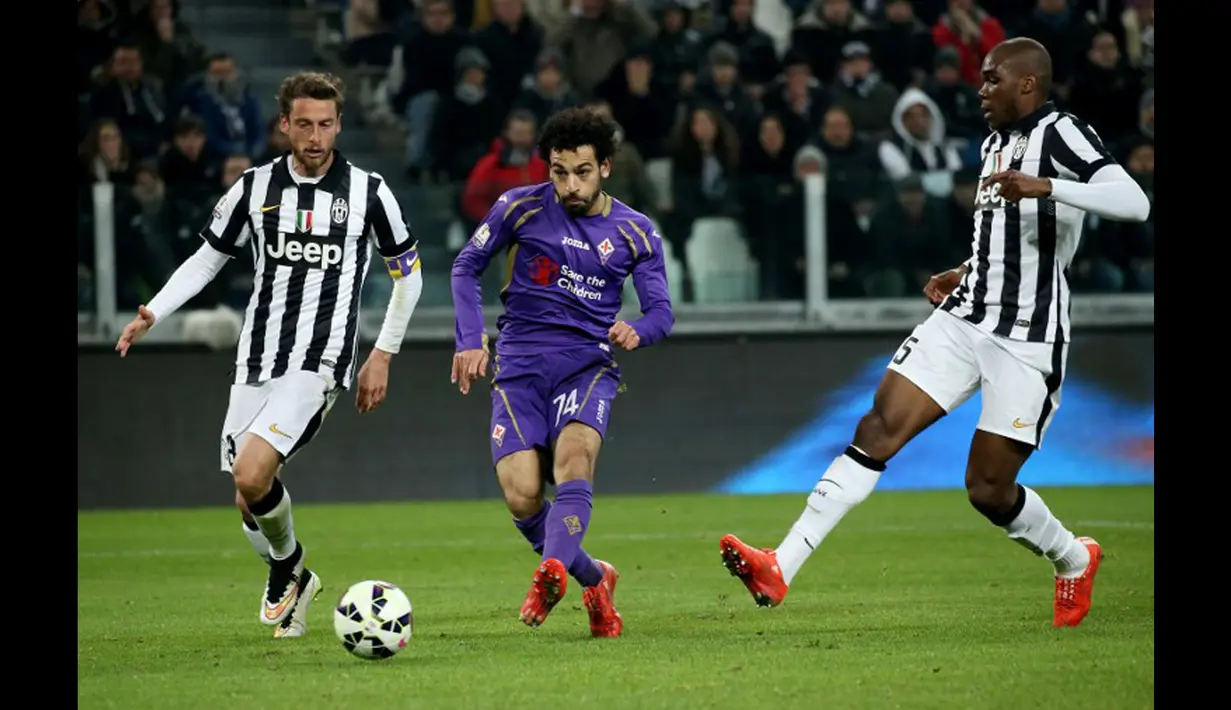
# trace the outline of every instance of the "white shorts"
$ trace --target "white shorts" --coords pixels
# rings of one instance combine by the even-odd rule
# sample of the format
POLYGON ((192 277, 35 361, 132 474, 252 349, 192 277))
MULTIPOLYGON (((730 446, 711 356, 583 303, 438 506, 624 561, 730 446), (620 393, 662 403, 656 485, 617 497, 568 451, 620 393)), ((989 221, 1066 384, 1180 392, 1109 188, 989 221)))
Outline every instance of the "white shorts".
POLYGON ((951 412, 981 389, 983 402, 978 429, 1030 444, 1038 448, 1060 404, 1061 389, 1068 348, 1068 344, 1024 342, 996 336, 958 317, 938 309, 911 333, 887 367, 909 379, 947 412, 951 412))
POLYGON ((291 371, 280 377, 254 385, 232 384, 229 404, 221 435, 221 471, 229 474, 245 433, 261 437, 280 453, 284 463, 311 441, 341 391, 331 378, 313 372, 291 371))

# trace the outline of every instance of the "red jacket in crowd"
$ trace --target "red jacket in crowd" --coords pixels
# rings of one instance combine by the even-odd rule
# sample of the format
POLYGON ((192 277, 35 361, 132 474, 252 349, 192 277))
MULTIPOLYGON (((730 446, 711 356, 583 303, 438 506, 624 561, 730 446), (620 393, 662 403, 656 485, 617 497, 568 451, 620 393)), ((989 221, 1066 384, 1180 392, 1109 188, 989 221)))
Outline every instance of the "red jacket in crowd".
POLYGON ((500 137, 492 142, 491 150, 477 162, 468 177, 462 194, 461 205, 464 215, 472 221, 481 221, 492 206, 504 192, 514 188, 548 181, 548 165, 532 148, 529 159, 525 164, 508 164, 509 151, 500 137))
POLYGON ((968 43, 962 40, 962 35, 953 18, 947 13, 943 14, 933 29, 934 44, 938 49, 951 46, 958 51, 961 63, 960 68, 961 77, 969 84, 976 87, 982 85, 981 67, 983 59, 997 45, 1006 39, 1005 29, 997 19, 976 7, 970 12, 971 20, 979 28, 979 37, 968 43))

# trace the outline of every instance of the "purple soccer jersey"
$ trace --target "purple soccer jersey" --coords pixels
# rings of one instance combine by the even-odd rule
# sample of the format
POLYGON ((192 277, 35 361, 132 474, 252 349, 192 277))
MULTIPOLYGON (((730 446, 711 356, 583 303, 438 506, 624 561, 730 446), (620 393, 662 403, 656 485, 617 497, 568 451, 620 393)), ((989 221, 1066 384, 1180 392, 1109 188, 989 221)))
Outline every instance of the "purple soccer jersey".
POLYGON ((483 328, 480 276, 498 251, 507 253, 508 275, 500 296, 506 310, 498 320, 499 335, 493 385, 492 446, 493 462, 512 452, 533 447, 548 447, 568 421, 582 421, 604 434, 610 418, 611 401, 619 384, 619 371, 612 358, 608 335, 620 311, 624 280, 631 276, 642 308, 642 317, 630 322, 644 348, 666 337, 674 324, 660 238, 648 217, 605 195, 600 215, 573 218, 557 201, 553 185, 548 183, 507 191, 494 205, 455 260, 452 269, 452 289, 456 321, 456 350, 482 348, 483 328))

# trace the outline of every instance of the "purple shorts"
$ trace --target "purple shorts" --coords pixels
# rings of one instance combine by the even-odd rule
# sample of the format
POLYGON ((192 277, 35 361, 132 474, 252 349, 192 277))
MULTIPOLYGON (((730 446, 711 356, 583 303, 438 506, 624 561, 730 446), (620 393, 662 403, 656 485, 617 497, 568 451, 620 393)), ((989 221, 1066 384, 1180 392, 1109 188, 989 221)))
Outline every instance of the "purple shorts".
POLYGON ((550 450, 561 430, 570 422, 577 421, 594 428, 601 436, 605 436, 620 379, 619 369, 609 353, 597 347, 528 356, 498 356, 495 361, 492 393, 491 446, 493 464, 509 454, 533 448, 550 450))

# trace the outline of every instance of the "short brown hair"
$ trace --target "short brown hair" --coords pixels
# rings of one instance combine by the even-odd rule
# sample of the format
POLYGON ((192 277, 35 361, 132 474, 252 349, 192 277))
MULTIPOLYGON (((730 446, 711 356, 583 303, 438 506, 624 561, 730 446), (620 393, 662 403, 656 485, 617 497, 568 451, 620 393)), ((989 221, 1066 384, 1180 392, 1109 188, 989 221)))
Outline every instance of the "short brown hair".
POLYGON ((297 99, 333 100, 340 116, 345 99, 345 86, 340 78, 332 74, 320 72, 300 72, 285 79, 280 86, 277 97, 280 115, 289 116, 293 103, 297 99))

